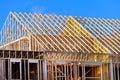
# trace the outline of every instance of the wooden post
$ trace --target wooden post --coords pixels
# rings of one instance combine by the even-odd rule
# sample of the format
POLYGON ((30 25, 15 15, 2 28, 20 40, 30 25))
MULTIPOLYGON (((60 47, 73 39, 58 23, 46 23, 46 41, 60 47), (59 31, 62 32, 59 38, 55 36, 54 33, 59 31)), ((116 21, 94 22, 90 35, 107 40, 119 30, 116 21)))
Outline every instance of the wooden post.
POLYGON ((20 70, 19 68, 20 72, 20 80, 22 80, 22 61, 19 62, 20 70))
POLYGON ((5 74, 4 76, 5 72, 5 66, 4 68, 5 61, 4 60, 0 60, 0 80, 5 80, 5 74))
POLYGON ((46 80, 47 80, 47 64, 46 59, 44 59, 43 64, 43 79, 46 80))
POLYGON ((29 37, 29 51, 31 51, 31 48, 32 44, 31 46, 32 42, 31 44, 32 38, 31 34, 29 37))
POLYGON ((112 57, 110 57, 110 80, 114 80, 113 77, 113 68, 112 57))
POLYGON ((77 64, 76 61, 73 65, 73 74, 74 72, 73 76, 74 74, 74 80, 77 80, 77 64))
POLYGON ((85 80, 85 64, 82 64, 82 80, 85 80))
POLYGON ((11 66, 10 68, 11 63, 10 65, 10 60, 8 60, 8 80, 11 80, 11 71, 10 73, 11 70, 11 66))
MULTIPOLYGON (((26 67, 26 61, 24 59, 24 80, 26 80, 26 71, 27 73, 26 69, 27 65, 26 67)), ((22 74, 23 74, 23 73, 22 72, 22 74)))
POLYGON ((46 53, 44 51, 44 55, 43 66, 43 80, 47 80, 47 62, 46 57, 46 53))

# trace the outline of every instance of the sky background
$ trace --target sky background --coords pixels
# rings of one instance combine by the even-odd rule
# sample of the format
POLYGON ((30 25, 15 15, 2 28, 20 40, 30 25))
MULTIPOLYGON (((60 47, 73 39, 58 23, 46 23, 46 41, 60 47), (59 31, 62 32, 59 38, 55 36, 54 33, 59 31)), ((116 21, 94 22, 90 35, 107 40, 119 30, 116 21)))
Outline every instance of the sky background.
POLYGON ((116 19, 120 19, 120 0, 0 0, 0 29, 1 29, 6 19, 6 18, 10 11, 15 12, 20 12, 25 13, 23 12, 30 13, 34 13, 49 14, 65 15, 70 16, 68 15, 75 16, 88 17, 105 18, 116 19))

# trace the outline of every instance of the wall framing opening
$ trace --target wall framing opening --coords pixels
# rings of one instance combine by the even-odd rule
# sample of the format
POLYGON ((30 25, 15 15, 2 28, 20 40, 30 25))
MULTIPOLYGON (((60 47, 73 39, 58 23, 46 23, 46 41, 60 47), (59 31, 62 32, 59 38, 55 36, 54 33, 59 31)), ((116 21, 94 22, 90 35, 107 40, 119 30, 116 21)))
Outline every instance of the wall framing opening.
POLYGON ((37 60, 28 60, 28 80, 39 80, 39 61, 37 60))
POLYGON ((16 80, 14 79, 21 80, 22 78, 22 73, 21 75, 22 71, 21 60, 19 59, 11 59, 10 62, 10 76, 11 80, 16 80))

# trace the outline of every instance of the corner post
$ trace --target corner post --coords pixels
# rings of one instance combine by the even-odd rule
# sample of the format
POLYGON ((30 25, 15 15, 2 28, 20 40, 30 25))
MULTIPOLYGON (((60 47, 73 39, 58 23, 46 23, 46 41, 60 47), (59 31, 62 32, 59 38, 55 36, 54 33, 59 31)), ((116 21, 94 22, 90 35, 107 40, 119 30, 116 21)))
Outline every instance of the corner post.
POLYGON ((47 65, 46 56, 46 52, 44 50, 44 54, 43 63, 43 79, 46 80, 47 80, 47 65))

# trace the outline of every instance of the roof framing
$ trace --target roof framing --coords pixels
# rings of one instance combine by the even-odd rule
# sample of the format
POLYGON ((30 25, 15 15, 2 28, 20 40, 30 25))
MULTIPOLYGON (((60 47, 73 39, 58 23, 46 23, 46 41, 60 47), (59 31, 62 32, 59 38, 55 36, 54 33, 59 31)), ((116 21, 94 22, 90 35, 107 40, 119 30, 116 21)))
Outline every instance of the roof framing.
POLYGON ((1 37, 1 49, 7 49, 10 47, 11 50, 23 50, 36 51, 45 50, 58 51, 77 52, 86 52, 91 53, 89 52, 98 53, 114 53, 118 54, 120 52, 119 47, 119 40, 120 40, 118 31, 119 33, 120 27, 119 29, 120 21, 118 20, 110 20, 91 18, 86 18, 67 16, 48 15, 36 14, 26 14, 28 13, 21 14, 23 13, 10 12, 0 33, 1 37), (19 49, 16 47, 12 45, 19 45, 19 49), (21 38, 25 38, 24 37, 28 39, 21 40, 21 38), (5 47, 7 46, 8 48, 5 47))

